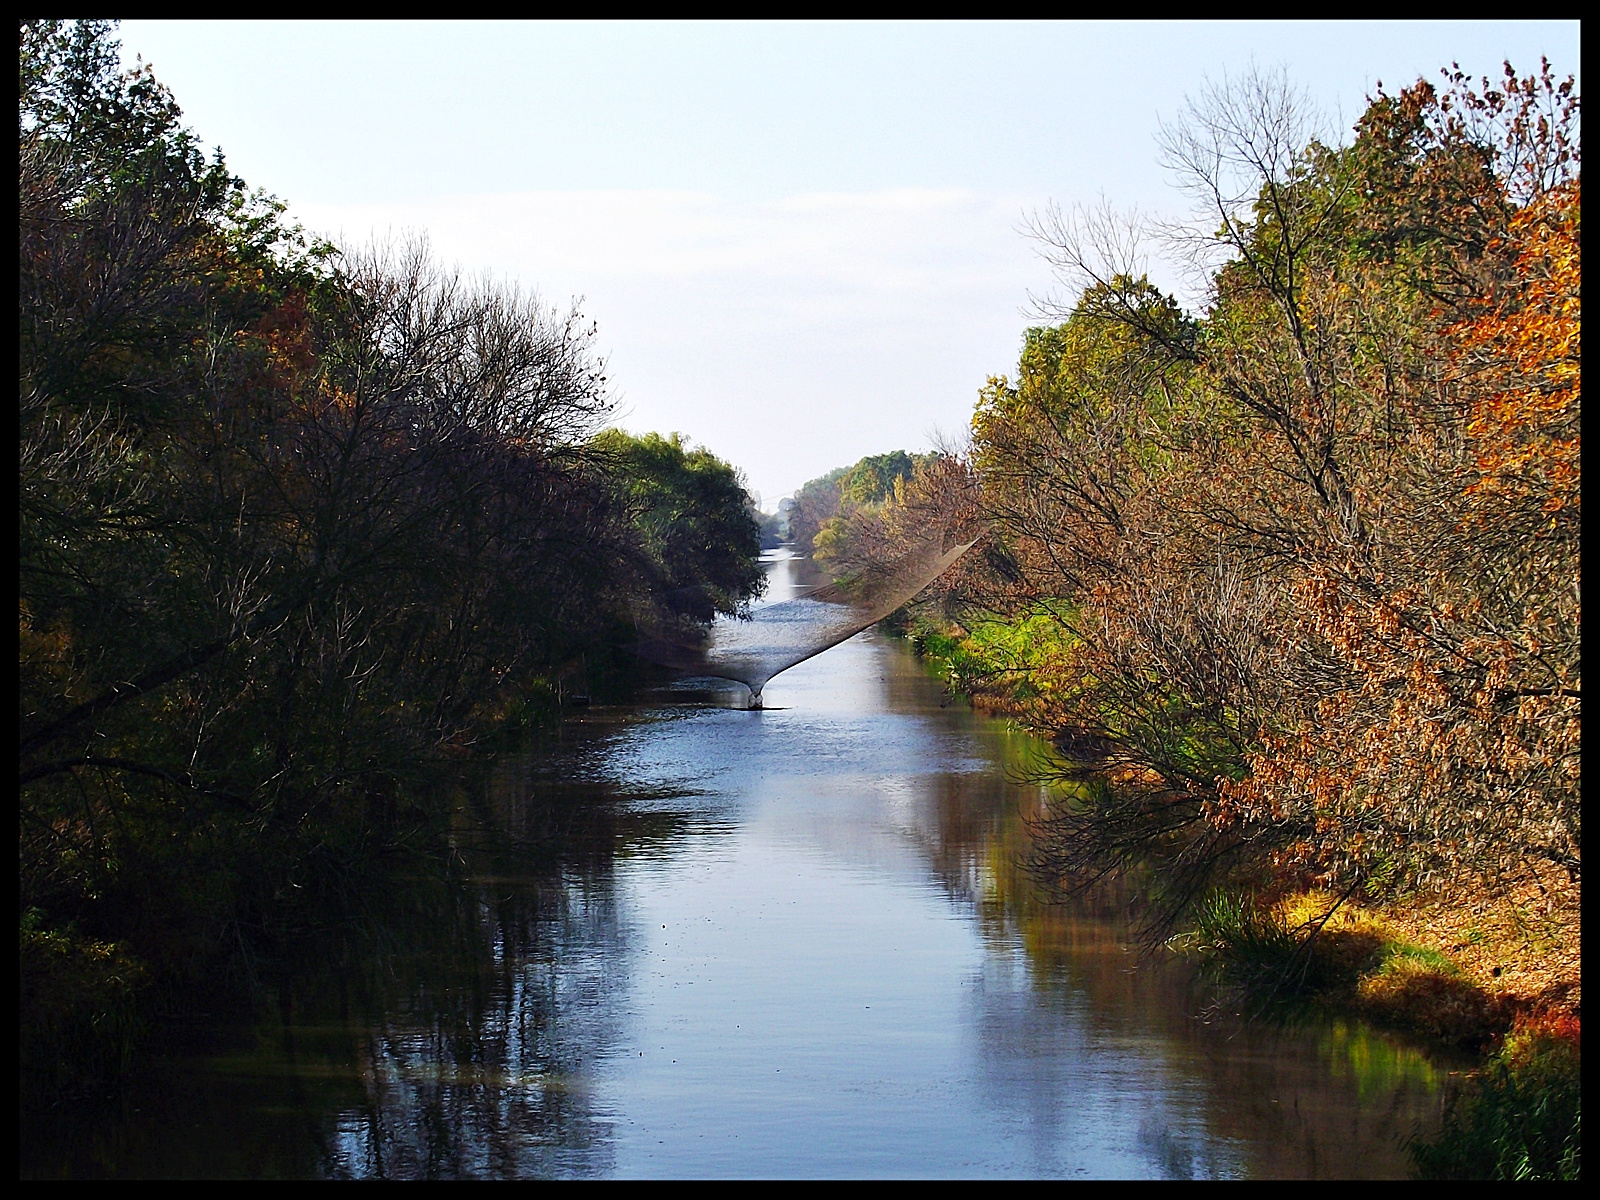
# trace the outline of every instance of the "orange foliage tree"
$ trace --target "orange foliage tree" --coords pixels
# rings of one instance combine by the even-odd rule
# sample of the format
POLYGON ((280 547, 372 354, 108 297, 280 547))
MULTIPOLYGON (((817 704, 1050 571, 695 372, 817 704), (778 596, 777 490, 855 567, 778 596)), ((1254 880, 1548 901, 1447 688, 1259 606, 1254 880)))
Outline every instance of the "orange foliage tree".
POLYGON ((1475 84, 1457 72, 1373 100, 1346 146, 1317 137, 1298 97, 1281 78, 1254 76, 1206 94, 1166 136, 1167 155, 1205 211, 1176 241, 1200 262, 1219 250, 1208 310, 1190 318, 1142 278, 1126 237, 1101 214, 1051 215, 1038 228, 1051 261, 1082 288, 1055 328, 1031 331, 1016 381, 993 380, 977 406, 971 459, 990 533, 953 599, 962 621, 1054 618, 1068 635, 1051 641, 1053 659, 1004 665, 1037 677, 1026 711, 1064 746, 1147 783, 1097 794, 1055 813, 1045 830, 1050 870, 1073 879, 1151 861, 1169 916, 1219 881, 1269 887, 1309 880, 1372 897, 1439 880, 1499 879, 1541 870, 1575 886, 1581 874, 1579 588, 1580 376, 1578 95, 1542 73, 1475 84))

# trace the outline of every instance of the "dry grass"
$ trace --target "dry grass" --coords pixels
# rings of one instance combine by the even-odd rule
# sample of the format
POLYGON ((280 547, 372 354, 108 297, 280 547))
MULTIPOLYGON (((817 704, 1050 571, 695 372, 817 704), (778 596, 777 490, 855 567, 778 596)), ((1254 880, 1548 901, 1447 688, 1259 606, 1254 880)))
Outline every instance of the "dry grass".
MULTIPOLYGON (((1440 891, 1372 909, 1346 904, 1327 920, 1315 943, 1316 977, 1327 982, 1326 994, 1373 1019, 1460 1044, 1490 1044, 1521 1023, 1578 1022, 1581 1003, 1579 891, 1559 877, 1530 875, 1498 894, 1483 890, 1440 891)), ((1285 926, 1304 929, 1326 912, 1333 899, 1324 892, 1294 892, 1278 901, 1276 909, 1285 926)))
POLYGON ((1564 873, 1552 869, 1528 875, 1496 894, 1484 888, 1443 891, 1384 908, 1383 921, 1407 941, 1438 950, 1452 961, 1466 978, 1500 1002, 1512 1016, 1544 1012, 1577 1016, 1581 1006, 1581 936, 1580 889, 1567 881, 1564 873))
POLYGON ((1457 1044, 1483 1044, 1502 1034, 1508 1023, 1500 1000, 1451 969, 1442 969, 1432 962, 1401 954, 1389 958, 1378 970, 1362 978, 1355 989, 1355 1008, 1371 1019, 1457 1044))

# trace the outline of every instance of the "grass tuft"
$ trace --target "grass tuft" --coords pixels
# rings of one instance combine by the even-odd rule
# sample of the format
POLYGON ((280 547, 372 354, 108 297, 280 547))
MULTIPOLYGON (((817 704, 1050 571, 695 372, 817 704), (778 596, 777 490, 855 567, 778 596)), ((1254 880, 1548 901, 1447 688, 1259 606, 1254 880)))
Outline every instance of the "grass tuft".
POLYGON ((1513 1034, 1448 1109, 1441 1132, 1430 1141, 1415 1141, 1408 1147, 1420 1177, 1428 1179, 1578 1180, 1581 1166, 1581 1061, 1574 1021, 1573 1036, 1533 1027, 1513 1034))

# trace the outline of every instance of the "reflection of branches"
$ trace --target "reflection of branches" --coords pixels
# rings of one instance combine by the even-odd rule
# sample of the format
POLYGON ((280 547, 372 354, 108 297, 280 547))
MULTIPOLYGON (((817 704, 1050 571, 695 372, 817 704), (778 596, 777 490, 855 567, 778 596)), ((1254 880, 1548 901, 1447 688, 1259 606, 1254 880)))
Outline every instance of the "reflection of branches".
POLYGON ((593 976, 625 964, 604 860, 590 872, 570 863, 523 859, 501 836, 508 813, 496 814, 506 803, 516 809, 520 781, 503 780, 481 799, 482 828, 473 828, 474 868, 494 882, 458 880, 425 896, 407 895, 373 918, 400 922, 383 954, 361 953, 371 992, 358 1020, 365 1033, 350 1047, 363 1083, 359 1105, 340 1104, 338 1128, 329 1132, 327 1171, 365 1177, 501 1177, 549 1174, 551 1158, 577 1146, 604 1161, 606 1139, 578 1090, 566 1083, 616 1037, 615 1013, 594 998, 616 995, 616 981, 593 976))

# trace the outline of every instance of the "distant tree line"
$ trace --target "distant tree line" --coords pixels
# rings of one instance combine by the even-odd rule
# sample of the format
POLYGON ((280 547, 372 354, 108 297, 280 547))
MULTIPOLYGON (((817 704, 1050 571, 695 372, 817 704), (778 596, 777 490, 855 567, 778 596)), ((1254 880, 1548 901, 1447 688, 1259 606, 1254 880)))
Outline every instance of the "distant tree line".
POLYGON ((852 466, 838 468, 805 484, 796 492, 789 514, 789 537, 801 553, 819 553, 824 559, 828 556, 845 522, 856 511, 875 508, 893 499, 897 489, 911 479, 919 463, 930 462, 932 456, 911 454, 899 449, 885 454, 864 457, 852 466))

